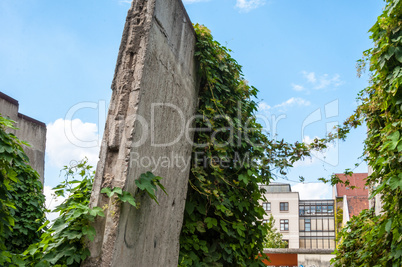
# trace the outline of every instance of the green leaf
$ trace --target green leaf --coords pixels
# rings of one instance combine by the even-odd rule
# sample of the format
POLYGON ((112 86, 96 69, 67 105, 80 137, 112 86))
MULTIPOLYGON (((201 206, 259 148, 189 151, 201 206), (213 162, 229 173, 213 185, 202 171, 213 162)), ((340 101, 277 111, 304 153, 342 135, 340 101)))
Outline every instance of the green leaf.
POLYGON ((113 193, 117 193, 118 195, 122 195, 122 189, 118 187, 114 187, 112 191, 113 193))
POLYGON ((195 204, 194 203, 189 201, 190 202, 186 202, 186 206, 185 207, 186 211, 190 216, 193 212, 195 207, 195 204))
POLYGON ((402 150, 402 143, 400 140, 397 146, 398 153, 399 152, 401 152, 402 150))
POLYGON ((115 193, 108 187, 104 187, 106 188, 102 188, 101 193, 105 193, 109 198, 113 196, 112 195, 115 193))
POLYGON ((243 174, 240 174, 238 177, 239 181, 242 181, 246 184, 248 184, 249 180, 248 182, 248 176, 243 174))
POLYGON ((386 226, 385 224, 385 230, 389 233, 391 229, 392 225, 392 219, 389 219, 387 222, 386 226))
POLYGON ((206 217, 204 221, 207 225, 208 229, 212 228, 213 226, 217 226, 217 220, 215 218, 207 217, 207 219, 206 217))
MULTIPOLYGON (((388 142, 389 148, 390 151, 394 150, 397 146, 399 142, 400 135, 399 131, 396 131, 387 138, 392 141, 388 142)), ((386 147, 385 145, 384 149, 386 147)))
POLYGON ((389 181, 389 184, 392 190, 394 190, 399 187, 402 189, 402 173, 401 173, 397 176, 391 177, 389 181))
POLYGON ((388 52, 385 56, 386 59, 388 60, 394 55, 395 51, 395 47, 391 46, 390 46, 388 50, 388 52))
POLYGON ((204 225, 204 223, 200 221, 198 221, 196 225, 196 229, 200 232, 202 233, 206 232, 204 225))
POLYGON ((92 226, 84 226, 82 230, 82 233, 87 236, 90 241, 93 241, 96 234, 95 228, 92 226))
POLYGON ((391 134, 388 138, 389 139, 393 141, 393 142, 397 142, 399 140, 400 136, 400 135, 399 131, 395 131, 395 132, 391 134))
POLYGON ((48 219, 43 225, 39 227, 37 231, 40 231, 41 230, 49 224, 50 222, 48 219))
POLYGON ((220 224, 221 226, 224 231, 224 232, 228 232, 227 225, 222 219, 220 222, 220 224))
POLYGON ((133 206, 134 207, 136 207, 136 203, 134 197, 131 195, 132 194, 126 191, 124 191, 121 197, 118 198, 123 202, 127 202, 133 206))
POLYGON ((93 207, 95 208, 89 209, 89 214, 94 217, 98 216, 103 217, 105 216, 102 208, 98 207, 93 207))
POLYGON ((165 189, 159 181, 163 178, 156 176, 151 172, 147 172, 140 175, 139 179, 136 180, 135 183, 141 191, 146 191, 149 196, 159 205, 159 204, 156 197, 157 186, 158 186, 167 194, 165 190, 165 189))
POLYGON ((397 47, 395 50, 395 57, 401 64, 402 62, 402 51, 401 47, 397 47))

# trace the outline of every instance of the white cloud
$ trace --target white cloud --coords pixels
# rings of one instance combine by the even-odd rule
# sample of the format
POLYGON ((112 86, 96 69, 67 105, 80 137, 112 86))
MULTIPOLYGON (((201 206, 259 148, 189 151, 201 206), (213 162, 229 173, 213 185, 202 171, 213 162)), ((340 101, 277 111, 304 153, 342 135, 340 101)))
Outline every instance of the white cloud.
POLYGON ((236 0, 236 7, 240 9, 240 10, 244 12, 248 12, 261 6, 265 4, 265 0, 236 0))
MULTIPOLYGON (((339 74, 335 74, 331 76, 327 74, 320 75, 316 75, 316 74, 317 73, 313 72, 302 71, 303 77, 306 79, 308 83, 312 85, 312 88, 316 90, 325 89, 329 87, 338 87, 344 83, 345 82, 341 81, 340 76, 339 74)), ((292 83, 293 89, 297 90, 293 85, 292 83)))
POLYGON ((97 125, 93 123, 85 123, 78 119, 70 120, 58 119, 53 123, 48 124, 47 129, 47 134, 46 151, 48 158, 48 164, 60 168, 69 164, 71 160, 80 160, 87 156, 90 165, 95 166, 98 160, 99 150, 99 144, 100 144, 97 125))
MULTIPOLYGON (((44 186, 44 194, 46 198, 46 203, 45 201, 46 208, 50 210, 51 211, 53 210, 65 200, 65 198, 61 197, 56 197, 52 188, 48 186, 44 186)), ((49 221, 52 221, 58 217, 58 213, 56 212, 50 212, 46 213, 46 216, 49 221)))
POLYGON ((343 84, 343 83, 340 79, 340 75, 338 74, 333 75, 331 79, 328 74, 325 74, 321 76, 318 83, 314 88, 315 89, 322 89, 326 88, 330 86, 337 87, 343 84))
POLYGON ((304 89, 305 88, 301 85, 295 84, 292 83, 291 85, 293 89, 293 90, 298 91, 303 91, 304 89))
POLYGON ((264 102, 260 102, 258 106, 258 109, 263 111, 267 111, 267 110, 271 109, 271 106, 264 102))
POLYGON ((309 106, 311 103, 308 101, 302 98, 297 97, 293 97, 280 104, 275 105, 273 108, 275 108, 285 110, 290 107, 297 106, 309 106))
POLYGON ((267 111, 269 112, 273 110, 284 112, 289 108, 296 106, 309 106, 311 103, 309 101, 302 98, 297 97, 293 97, 281 103, 274 106, 271 106, 264 102, 259 103, 258 107, 260 111, 267 111))
POLYGON ((305 71, 302 72, 304 76, 307 80, 308 82, 312 83, 316 83, 317 80, 314 72, 311 72, 309 73, 305 71))
POLYGON ((295 185, 291 186, 293 192, 299 192, 300 199, 304 200, 315 199, 331 199, 332 197, 332 189, 330 185, 317 182, 319 183, 299 183, 295 185))

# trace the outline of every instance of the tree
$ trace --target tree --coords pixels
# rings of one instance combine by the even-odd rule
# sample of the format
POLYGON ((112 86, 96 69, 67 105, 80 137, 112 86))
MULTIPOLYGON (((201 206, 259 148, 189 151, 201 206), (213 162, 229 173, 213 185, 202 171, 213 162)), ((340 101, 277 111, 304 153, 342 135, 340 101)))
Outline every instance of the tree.
MULTIPOLYGON (((368 63, 371 76, 370 85, 358 94, 361 102, 355 114, 346 121, 343 129, 347 129, 361 125, 365 122, 368 130, 365 142, 364 156, 373 172, 367 179, 367 184, 373 186, 374 190, 371 197, 380 194, 383 205, 383 212, 381 216, 376 216, 372 210, 363 212, 357 217, 352 218, 340 234, 341 242, 336 251, 336 257, 333 262, 335 266, 402 266, 402 166, 401 162, 402 142, 402 92, 401 88, 402 80, 402 0, 386 0, 386 5, 382 13, 370 31, 374 47, 364 52, 364 58, 358 62, 359 75, 368 63)), ((332 179, 332 183, 338 183, 337 179, 332 179)))
POLYGON ((89 224, 94 220, 96 216, 104 216, 102 208, 96 207, 92 209, 88 207, 93 183, 94 172, 86 159, 79 162, 74 162, 69 166, 65 166, 63 169, 65 180, 54 188, 56 196, 65 197, 65 200, 52 211, 60 213, 52 224, 48 220, 42 227, 50 226, 43 233, 39 242, 32 243, 24 253, 24 257, 21 260, 24 266, 42 266, 46 267, 55 266, 80 266, 80 263, 90 254, 88 249, 85 244, 85 238, 92 239, 95 235, 95 229, 89 224))
POLYGON ((272 215, 272 213, 267 223, 268 231, 264 243, 264 248, 284 248, 288 247, 288 242, 284 241, 283 240, 283 235, 279 232, 277 230, 274 225, 275 221, 272 215))
POLYGON ((197 36, 196 51, 195 55, 199 63, 201 82, 199 96, 198 116, 195 122, 198 129, 210 129, 206 131, 199 130, 195 132, 192 160, 192 165, 185 209, 183 226, 180 239, 180 266, 264 266, 260 257, 265 257, 263 251, 270 225, 262 223, 264 211, 258 200, 265 199, 260 184, 268 184, 274 177, 276 172, 286 175, 286 170, 296 161, 309 154, 309 147, 302 143, 290 144, 283 141, 270 140, 263 132, 262 126, 258 123, 255 114, 257 107, 256 98, 258 90, 247 83, 242 76, 241 67, 230 55, 229 50, 213 40, 211 33, 206 27, 196 24, 195 28, 197 36))
POLYGON ((8 132, 10 129, 17 130, 14 126, 15 122, 0 115, 0 251, 0 265, 4 266, 6 262, 11 262, 13 253, 22 253, 30 244, 38 241, 41 233, 37 231, 44 222, 44 197, 42 193, 42 185, 39 179, 39 175, 29 164, 28 158, 24 152, 22 146, 28 144, 19 140, 14 134, 8 132))

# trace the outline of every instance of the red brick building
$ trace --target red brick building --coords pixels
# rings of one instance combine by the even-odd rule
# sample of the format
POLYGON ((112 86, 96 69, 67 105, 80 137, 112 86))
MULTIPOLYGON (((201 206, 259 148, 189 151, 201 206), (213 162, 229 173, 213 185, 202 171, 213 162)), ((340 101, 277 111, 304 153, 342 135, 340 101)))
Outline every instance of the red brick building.
POLYGON ((333 196, 336 201, 336 213, 339 217, 342 213, 342 226, 351 218, 358 215, 362 210, 369 208, 369 188, 366 184, 368 173, 355 173, 350 176, 346 176, 345 174, 336 174, 338 178, 344 181, 348 180, 350 183, 349 185, 341 184, 336 184, 333 188, 333 196))

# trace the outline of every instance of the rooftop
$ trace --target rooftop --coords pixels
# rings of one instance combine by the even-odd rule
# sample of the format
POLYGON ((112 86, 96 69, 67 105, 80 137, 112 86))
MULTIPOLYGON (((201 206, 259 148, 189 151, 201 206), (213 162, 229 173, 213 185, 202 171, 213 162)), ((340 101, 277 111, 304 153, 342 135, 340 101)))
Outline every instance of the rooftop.
MULTIPOLYGON (((42 122, 28 116, 20 113, 18 113, 17 116, 23 120, 28 121, 35 124, 40 126, 46 128, 46 124, 42 122)), ((15 106, 19 107, 19 102, 15 99, 1 92, 0 93, 0 99, 2 99, 10 103, 15 106)))
POLYGON ((268 185, 262 185, 260 186, 266 190, 266 193, 283 193, 292 192, 290 184, 280 183, 271 183, 268 185))

